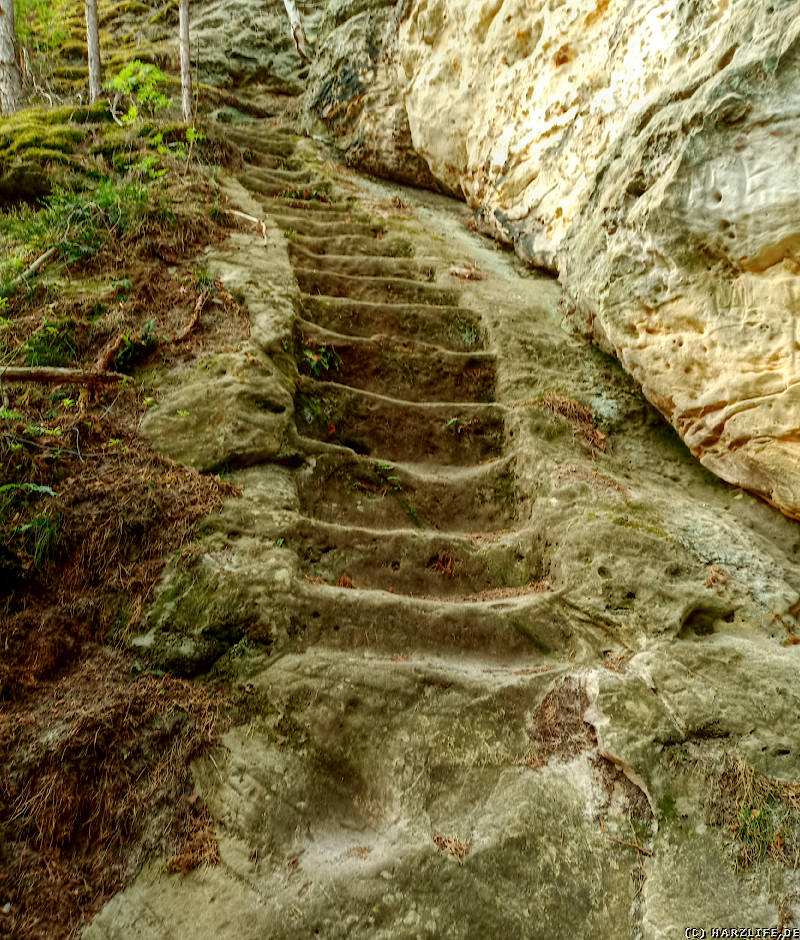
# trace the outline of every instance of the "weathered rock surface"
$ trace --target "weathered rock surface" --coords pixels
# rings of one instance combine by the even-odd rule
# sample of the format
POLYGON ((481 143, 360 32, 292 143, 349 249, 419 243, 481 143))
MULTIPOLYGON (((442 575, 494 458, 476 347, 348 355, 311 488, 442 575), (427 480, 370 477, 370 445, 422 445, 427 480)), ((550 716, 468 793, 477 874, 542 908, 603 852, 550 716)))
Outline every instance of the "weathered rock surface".
MULTIPOLYGON (((193 48, 198 50, 200 75, 203 80, 222 87, 256 84, 266 91, 295 95, 303 93, 307 67, 296 52, 286 11, 281 0, 214 0, 197 8, 192 19, 193 48)), ((311 39, 314 34, 316 24, 321 14, 320 2, 298 3, 304 17, 304 24, 311 39)))
MULTIPOLYGON (((645 5, 609 0, 552 4, 543 0, 409 0, 392 13, 363 11, 336 26, 328 40, 342 66, 327 79, 339 112, 356 114, 344 131, 352 161, 363 151, 367 168, 395 177, 395 165, 410 148, 423 158, 435 178, 478 210, 481 226, 512 243, 527 261, 558 271, 575 325, 621 361, 703 464, 728 481, 752 490, 794 517, 800 517, 800 413, 797 317, 800 312, 800 149, 800 20, 793 0, 655 2, 645 5), (375 49, 371 74, 358 65, 375 49)), ((318 95, 309 96, 310 110, 319 114, 318 95)))
POLYGON ((156 445, 199 466, 214 465, 220 454, 202 422, 173 421, 172 412, 212 407, 217 387, 226 422, 232 413, 225 391, 235 375, 240 403, 257 393, 286 408, 287 436, 266 425, 260 453, 247 422, 225 444, 243 493, 205 523, 191 565, 175 558, 160 588, 146 629, 130 639, 143 664, 230 682, 240 701, 238 717, 217 751, 195 765, 195 785, 219 836, 222 864, 183 875, 167 874, 158 860, 96 917, 84 938, 270 938, 568 936, 670 940, 691 926, 792 924, 800 915, 795 857, 800 850, 800 770, 795 718, 800 700, 794 606, 800 590, 797 525, 763 502, 724 484, 699 465, 613 360, 562 326, 560 286, 468 231, 469 212, 452 200, 369 184, 338 173, 306 143, 232 127, 254 154, 235 196, 247 213, 268 219, 268 241, 242 234, 209 263, 252 309, 252 341, 209 378, 211 392, 178 374, 175 392, 155 407, 146 427, 156 445), (286 193, 302 179, 308 199, 286 193), (458 385, 446 364, 460 361, 458 385))

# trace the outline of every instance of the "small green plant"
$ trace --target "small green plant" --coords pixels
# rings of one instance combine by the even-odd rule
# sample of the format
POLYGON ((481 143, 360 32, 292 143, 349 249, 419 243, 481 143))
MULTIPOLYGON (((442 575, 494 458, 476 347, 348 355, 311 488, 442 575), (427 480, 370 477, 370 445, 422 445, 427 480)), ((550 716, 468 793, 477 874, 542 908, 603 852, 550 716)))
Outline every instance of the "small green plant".
POLYGON ((155 65, 135 60, 122 68, 109 84, 109 88, 131 99, 131 104, 122 119, 123 124, 131 124, 137 121, 143 109, 152 117, 170 106, 170 100, 160 89, 167 81, 167 75, 155 65))
POLYGON ((216 282, 212 273, 207 268, 201 267, 194 270, 194 286, 197 291, 215 288, 216 282))
POLYGON ((123 347, 117 354, 115 358, 115 367, 117 371, 123 371, 130 368, 159 342, 154 334, 155 321, 151 318, 146 323, 139 337, 134 339, 127 335, 123 336, 123 347))
POLYGON ((47 320, 23 343, 22 350, 26 364, 30 366, 63 366, 76 359, 76 348, 74 342, 74 325, 70 322, 60 322, 47 320))
POLYGON ((780 864, 788 864, 800 851, 800 788, 795 781, 784 782, 766 776, 737 755, 724 756, 722 775, 712 779, 707 794, 707 807, 710 822, 727 830, 734 836, 736 845, 736 862, 739 867, 746 867, 768 858, 780 864))
POLYGON ((480 338, 480 333, 476 324, 461 319, 457 326, 458 333, 462 343, 467 348, 473 348, 478 345, 480 338))
POLYGON ((153 155, 148 155, 135 162, 125 165, 125 169, 136 173, 143 177, 153 180, 160 178, 166 175, 168 170, 163 167, 159 159, 153 155))
POLYGON ((322 345, 318 346, 311 345, 311 341, 308 341, 309 345, 303 349, 303 356, 309 370, 314 376, 318 377, 332 371, 337 371, 341 365, 341 359, 337 354, 335 348, 322 345))
POLYGON ((45 561, 52 556, 57 538, 57 519, 52 519, 43 515, 36 515, 29 521, 14 528, 14 532, 17 536, 21 536, 26 549, 32 560, 32 566, 34 570, 40 568, 45 561))
POLYGON ((38 207, 26 205, 3 216, 4 234, 21 246, 17 252, 6 259, 0 260, 0 295, 13 292, 16 278, 26 266, 30 257, 55 248, 60 258, 70 264, 97 253, 110 239, 134 230, 143 224, 148 198, 147 191, 137 183, 120 184, 112 179, 106 178, 98 181, 94 188, 79 192, 58 188, 38 207))
POLYGON ((395 466, 387 461, 376 460, 374 464, 376 472, 382 484, 384 492, 392 496, 398 503, 415 527, 422 528, 422 523, 406 495, 399 477, 395 472, 395 466))
MULTIPOLYGON (((0 497, 4 497, 8 494, 19 493, 25 493, 39 495, 44 495, 54 497, 58 494, 50 487, 43 485, 26 482, 24 483, 11 483, 0 486, 0 497)), ((0 512, 3 512, 5 507, 0 502, 0 512)))
POLYGON ((215 197, 214 202, 207 208, 207 215, 211 221, 219 223, 226 219, 226 213, 220 204, 219 197, 215 197))
POLYGON ((7 567, 22 571, 37 570, 53 553, 56 542, 59 517, 39 510, 24 521, 20 521, 37 506, 41 498, 53 498, 57 495, 51 487, 29 482, 6 484, 0 487, 0 570, 7 567))

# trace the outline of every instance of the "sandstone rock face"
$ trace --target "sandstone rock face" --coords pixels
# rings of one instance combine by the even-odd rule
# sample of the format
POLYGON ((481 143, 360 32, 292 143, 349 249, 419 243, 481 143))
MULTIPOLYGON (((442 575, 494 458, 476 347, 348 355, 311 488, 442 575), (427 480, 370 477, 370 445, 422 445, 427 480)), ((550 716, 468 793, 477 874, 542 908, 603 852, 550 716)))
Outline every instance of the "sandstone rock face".
POLYGON ((348 162, 364 170, 401 182, 432 189, 448 189, 432 173, 424 157, 415 150, 402 98, 403 82, 394 56, 400 11, 393 8, 392 0, 358 0, 354 2, 343 1, 330 4, 319 28, 318 52, 309 75, 305 97, 306 128, 334 134, 348 162))
MULTIPOLYGON (((441 183, 464 196, 488 231, 512 243, 528 262, 559 271, 573 323, 621 361, 703 464, 725 479, 754 491, 794 517, 800 517, 800 446, 796 318, 800 309, 800 149, 800 19, 792 0, 691 0, 638 4, 609 0, 556 3, 541 0, 415 0, 398 5, 396 37, 386 36, 370 89, 394 83, 396 94, 365 101, 359 91, 357 130, 347 129, 369 153, 368 166, 391 174, 398 155, 398 129, 407 121, 413 147, 441 183)), ((360 34, 349 19, 331 33, 341 51, 350 41, 354 57, 360 34)))
MULTIPOLYGON (((307 68, 296 51, 288 19, 281 0, 271 0, 265 3, 258 0, 213 0, 192 13, 193 57, 197 49, 199 71, 201 80, 217 85, 237 87, 257 83, 264 90, 280 94, 302 94, 307 68)), ((303 13, 305 28, 312 39, 322 5, 313 1, 299 5, 303 13)))

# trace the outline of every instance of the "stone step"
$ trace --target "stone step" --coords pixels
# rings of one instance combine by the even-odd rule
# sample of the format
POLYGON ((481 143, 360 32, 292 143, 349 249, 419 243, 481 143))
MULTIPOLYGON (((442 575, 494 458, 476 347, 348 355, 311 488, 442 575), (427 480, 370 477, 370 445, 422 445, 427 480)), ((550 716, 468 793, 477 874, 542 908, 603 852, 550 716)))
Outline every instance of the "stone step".
POLYGON ((250 165, 244 173, 240 174, 243 184, 249 187, 252 182, 282 183, 288 186, 300 186, 311 185, 323 182, 318 173, 304 169, 269 168, 250 165))
POLYGON ((355 276, 317 271, 312 268, 294 267, 295 275, 301 292, 313 295, 344 298, 371 302, 400 303, 453 306, 458 304, 458 291, 426 284, 405 278, 385 277, 355 276))
POLYGON ((370 223, 382 220, 375 220, 371 214, 358 208, 356 204, 339 202, 333 203, 315 203, 305 200, 286 198, 277 198, 271 201, 272 210, 284 218, 295 218, 321 222, 343 222, 370 223))
POLYGON ((411 529, 432 529, 442 532, 486 535, 510 530, 514 523, 516 513, 514 468, 508 457, 470 468, 449 467, 445 469, 375 460, 341 448, 319 446, 317 455, 296 472, 295 482, 299 503, 305 515, 326 522, 378 530, 411 529))
POLYGON ((334 193, 329 200, 323 203, 288 197, 272 197, 266 205, 280 213, 291 214, 300 214, 306 217, 313 218, 318 215, 321 220, 329 219, 333 220, 339 217, 343 220, 349 215, 354 218, 360 214, 369 219, 373 218, 370 214, 358 208, 358 202, 352 198, 346 199, 337 198, 334 193))
POLYGON ((389 593, 327 586, 306 581, 298 585, 289 613, 292 633, 299 647, 322 644, 327 647, 407 653, 418 651, 480 653, 487 657, 560 653, 569 647, 574 632, 569 611, 556 592, 533 593, 482 603, 456 602, 440 599, 423 599, 389 593))
POLYGON ((293 155, 298 143, 302 139, 298 135, 288 131, 272 129, 262 130, 255 121, 244 125, 226 125, 224 129, 225 137, 248 153, 258 156, 262 154, 282 156, 289 156, 293 155))
POLYGON ((316 296, 304 294, 301 300, 305 319, 326 328, 347 335, 371 337, 378 335, 414 340, 445 347, 454 351, 478 351, 485 347, 486 337, 478 315, 474 311, 454 305, 395 304, 316 296))
POLYGON ((460 402, 408 402, 330 382, 300 377, 295 396, 297 429, 301 435, 348 448, 359 454, 390 461, 403 461, 446 466, 466 466, 478 464, 499 456, 503 448, 505 409, 498 405, 460 402))
POLYGON ((296 329, 296 356, 301 373, 318 378, 324 378, 349 387, 371 391, 407 401, 490 402, 494 400, 495 358, 491 353, 467 353, 447 351, 410 341, 401 342, 385 337, 377 340, 343 336, 308 323, 298 322, 296 329))
POLYGON ((290 241, 288 247, 290 260, 294 266, 321 272, 356 276, 395 277, 423 281, 431 281, 435 279, 435 262, 391 257, 380 257, 369 254, 325 254, 319 255, 311 252, 303 246, 290 241))
POLYGON ((300 161, 294 158, 291 153, 284 154, 269 153, 245 149, 247 161, 246 170, 239 174, 242 180, 247 173, 252 172, 255 168, 287 170, 292 170, 296 171, 303 170, 305 165, 300 161))
POLYGON ((253 193, 269 199, 276 197, 287 199, 327 202, 330 190, 330 183, 315 175, 308 182, 279 179, 268 179, 251 175, 241 177, 247 188, 253 193))
POLYGON ((388 591, 398 595, 482 601, 507 591, 542 590, 545 575, 541 549, 526 536, 515 532, 488 539, 423 530, 406 529, 379 531, 302 518, 286 534, 286 546, 295 551, 306 575, 323 580, 329 584, 388 591))
POLYGON ((326 254, 392 257, 410 258, 415 255, 412 241, 389 232, 378 239, 373 231, 368 235, 353 235, 345 234, 320 237, 300 233, 295 230, 295 234, 291 238, 291 243, 306 249, 318 257, 326 254))
POLYGON ((382 235, 385 230, 383 223, 379 221, 369 222, 348 222, 336 219, 329 221, 313 218, 299 210, 290 212, 265 204, 265 210, 282 230, 287 233, 291 232, 301 236, 306 235, 324 239, 329 236, 359 236, 373 240, 382 241, 376 237, 382 235))

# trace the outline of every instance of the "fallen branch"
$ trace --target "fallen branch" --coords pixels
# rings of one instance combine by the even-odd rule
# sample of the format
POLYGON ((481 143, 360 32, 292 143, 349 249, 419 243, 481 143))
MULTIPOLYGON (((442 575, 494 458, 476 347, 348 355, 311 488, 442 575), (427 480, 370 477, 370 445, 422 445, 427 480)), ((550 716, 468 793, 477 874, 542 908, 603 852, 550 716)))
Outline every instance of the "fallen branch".
POLYGON ((462 266, 452 265, 449 273, 453 276, 466 280, 485 280, 485 275, 478 268, 471 264, 462 266))
POLYGON ((631 848, 648 857, 653 857, 653 852, 635 843, 625 841, 606 835, 609 840, 622 846, 631 848))
POLYGON ((115 372, 100 372, 93 370, 53 367, 9 367, 0 370, 0 379, 9 382, 30 382, 42 384, 71 384, 93 386, 115 383, 131 377, 115 372))
POLYGON ((199 321, 202 310, 210 294, 210 290, 206 288, 198 297, 192 314, 187 324, 181 332, 174 337, 174 342, 180 342, 186 339, 195 327, 199 321))
POLYGON ((10 288, 12 292, 34 274, 57 252, 58 246, 52 246, 36 259, 25 271, 12 281, 10 288))
POLYGON ((98 355, 93 368, 99 372, 106 372, 118 354, 126 346, 126 339, 123 334, 119 334, 109 340, 98 355))
POLYGON ((265 246, 268 244, 267 232, 266 225, 264 221, 241 211, 228 208, 225 211, 234 216, 244 219, 260 226, 261 231, 265 246))

